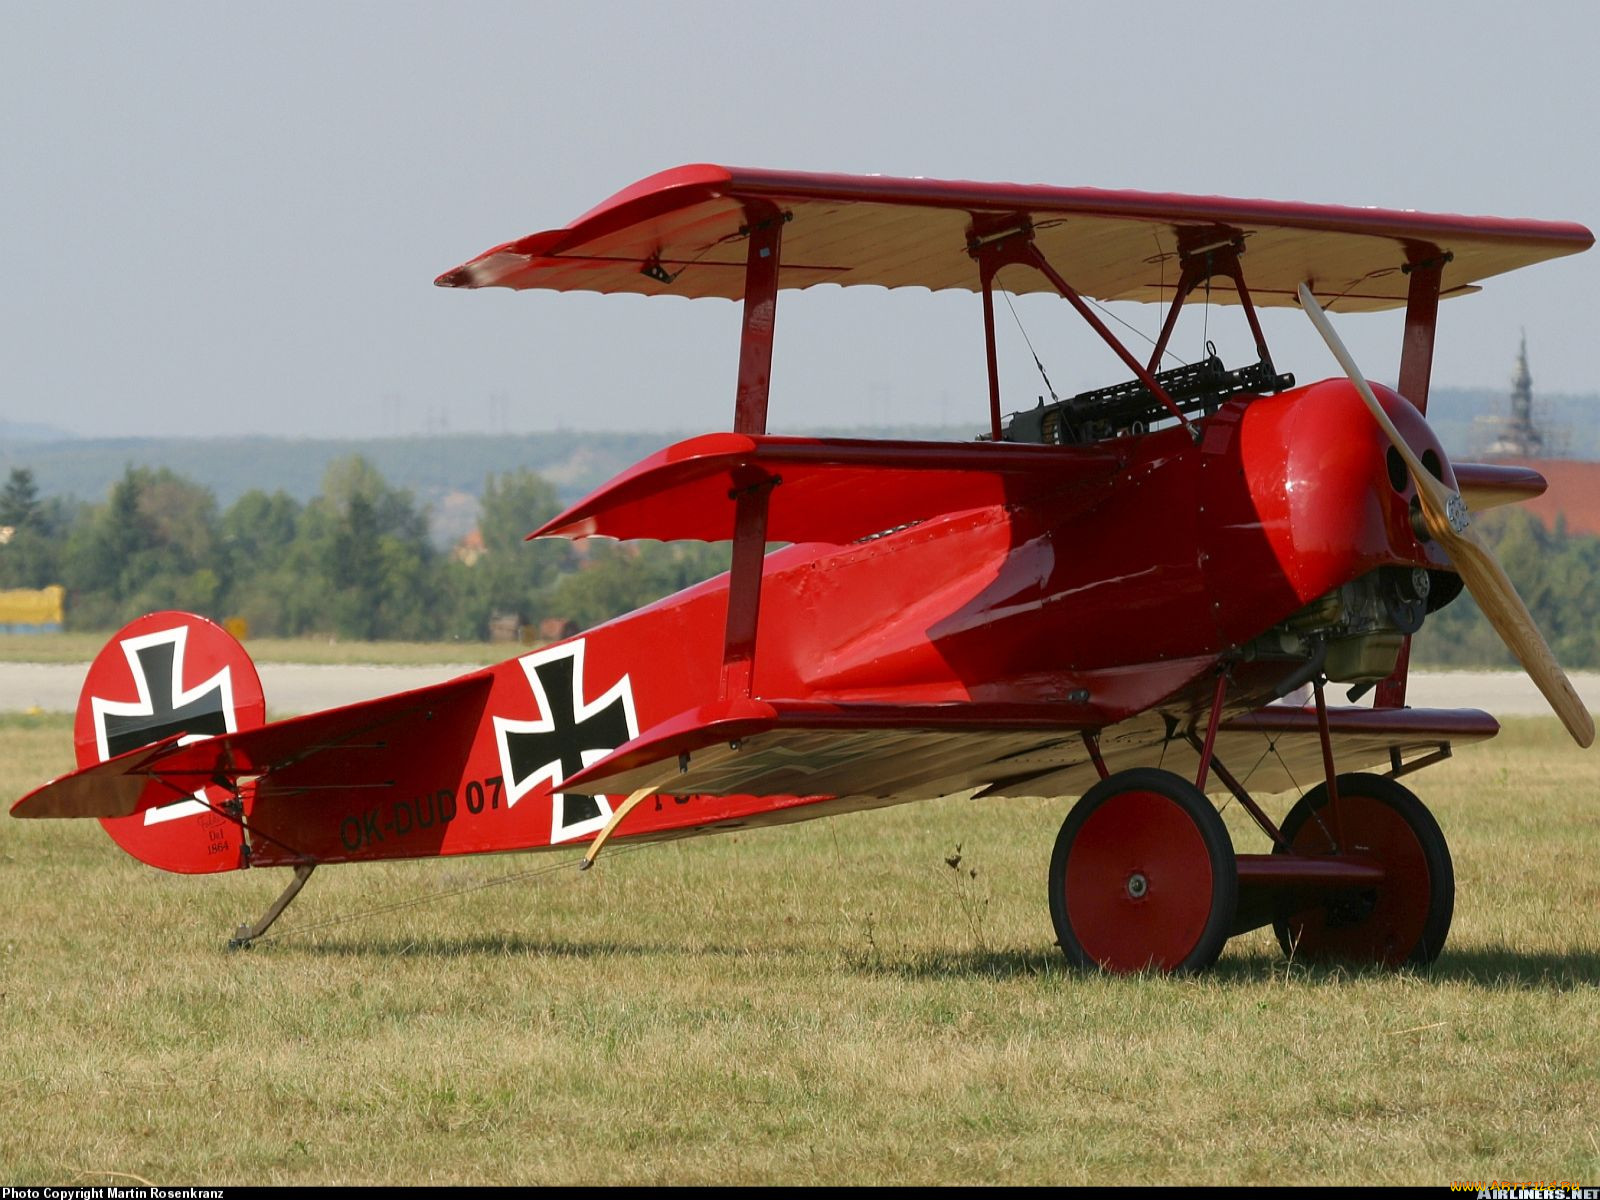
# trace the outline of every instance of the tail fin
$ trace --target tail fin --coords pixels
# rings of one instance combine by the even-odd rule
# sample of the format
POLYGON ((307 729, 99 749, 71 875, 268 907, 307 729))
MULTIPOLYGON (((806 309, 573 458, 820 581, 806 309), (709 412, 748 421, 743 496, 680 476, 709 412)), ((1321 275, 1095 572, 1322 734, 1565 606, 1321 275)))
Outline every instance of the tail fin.
MULTIPOLYGON (((258 674, 246 651, 231 635, 209 620, 182 612, 158 612, 134 620, 111 639, 90 666, 76 713, 75 738, 78 765, 84 767, 176 735, 185 742, 216 734, 254 729, 265 722, 265 703, 258 674)), ((234 870, 245 865, 240 825, 217 812, 232 797, 228 791, 208 784, 191 794, 175 793, 173 802, 125 817, 101 819, 101 824, 122 849, 149 865, 180 873, 207 873, 234 870)))

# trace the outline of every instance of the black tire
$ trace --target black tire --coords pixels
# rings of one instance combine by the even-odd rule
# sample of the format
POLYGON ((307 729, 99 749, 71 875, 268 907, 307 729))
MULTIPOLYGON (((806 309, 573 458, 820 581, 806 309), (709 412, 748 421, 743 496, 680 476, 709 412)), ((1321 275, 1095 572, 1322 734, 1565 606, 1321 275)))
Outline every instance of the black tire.
POLYGON ((1069 961, 1080 968, 1127 972, 1153 968, 1176 974, 1204 970, 1214 963, 1230 933, 1237 903, 1238 881, 1235 853, 1224 823, 1205 795, 1182 777, 1154 767, 1120 771, 1099 782, 1077 802, 1060 829, 1050 864, 1048 881, 1051 916, 1059 944, 1069 961))
MULTIPOLYGON (((1416 795, 1389 777, 1354 772, 1336 777, 1346 843, 1341 852, 1377 858, 1393 876, 1379 887, 1328 892, 1290 892, 1279 897, 1273 924, 1280 946, 1290 957, 1313 961, 1345 961, 1356 965, 1425 966, 1435 961, 1445 943, 1452 920, 1455 890, 1453 866, 1445 837, 1434 817, 1416 795)), ((1335 823, 1324 810, 1329 798, 1325 782, 1303 795, 1281 825, 1286 843, 1300 854, 1332 853, 1335 823)), ((1280 845, 1273 852, 1288 852, 1280 845)))

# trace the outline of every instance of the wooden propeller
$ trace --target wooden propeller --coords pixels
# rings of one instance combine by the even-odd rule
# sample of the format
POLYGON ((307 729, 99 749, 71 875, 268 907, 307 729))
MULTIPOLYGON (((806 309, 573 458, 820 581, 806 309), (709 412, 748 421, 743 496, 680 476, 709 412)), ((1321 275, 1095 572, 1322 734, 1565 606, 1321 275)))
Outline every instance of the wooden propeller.
POLYGON ((1354 360, 1306 284, 1298 288, 1300 303, 1355 387, 1374 418, 1403 459, 1418 491, 1423 517, 1430 535, 1440 544, 1487 619, 1536 684, 1575 741, 1584 748, 1594 743, 1595 731, 1593 719, 1551 651, 1503 569, 1471 525, 1470 513, 1463 498, 1426 469, 1386 414, 1354 360))

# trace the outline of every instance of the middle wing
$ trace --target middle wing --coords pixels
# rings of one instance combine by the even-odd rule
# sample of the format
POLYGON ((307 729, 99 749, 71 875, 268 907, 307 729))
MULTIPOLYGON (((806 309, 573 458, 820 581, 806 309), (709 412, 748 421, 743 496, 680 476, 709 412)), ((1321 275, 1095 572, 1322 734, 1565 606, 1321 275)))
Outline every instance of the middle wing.
POLYGON ((534 532, 530 537, 605 537, 719 541, 733 538, 736 495, 752 486, 771 488, 767 529, 768 541, 845 543, 942 514, 1002 503, 1037 502, 1047 496, 1105 481, 1121 468, 1117 456, 1100 448, 984 443, 877 441, 715 433, 683 441, 645 459, 534 532))

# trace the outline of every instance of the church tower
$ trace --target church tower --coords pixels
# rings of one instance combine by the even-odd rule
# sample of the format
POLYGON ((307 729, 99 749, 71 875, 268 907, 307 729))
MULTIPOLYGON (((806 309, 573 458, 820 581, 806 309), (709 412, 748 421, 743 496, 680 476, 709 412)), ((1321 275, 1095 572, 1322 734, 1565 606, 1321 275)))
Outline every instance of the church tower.
POLYGON ((1544 452, 1544 437, 1533 424, 1532 411, 1531 374, 1528 366, 1525 330, 1523 331, 1510 398, 1510 414, 1497 438, 1489 447, 1487 453, 1495 457, 1540 458, 1544 452))

